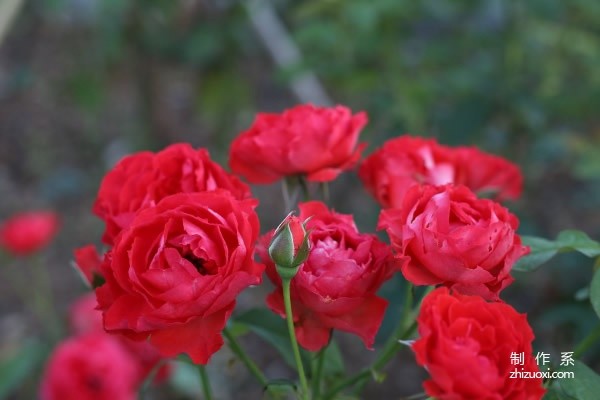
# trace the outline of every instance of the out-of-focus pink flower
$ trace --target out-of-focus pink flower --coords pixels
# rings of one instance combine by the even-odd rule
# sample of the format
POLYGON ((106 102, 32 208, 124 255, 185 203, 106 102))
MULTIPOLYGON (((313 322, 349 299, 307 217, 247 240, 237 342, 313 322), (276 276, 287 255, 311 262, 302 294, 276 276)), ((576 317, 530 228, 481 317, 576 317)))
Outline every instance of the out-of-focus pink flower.
POLYGON ((59 227, 59 219, 56 213, 49 211, 30 211, 16 214, 4 222, 0 227, 0 246, 4 248, 11 253, 18 256, 26 256, 38 251, 47 245, 54 237, 59 227))

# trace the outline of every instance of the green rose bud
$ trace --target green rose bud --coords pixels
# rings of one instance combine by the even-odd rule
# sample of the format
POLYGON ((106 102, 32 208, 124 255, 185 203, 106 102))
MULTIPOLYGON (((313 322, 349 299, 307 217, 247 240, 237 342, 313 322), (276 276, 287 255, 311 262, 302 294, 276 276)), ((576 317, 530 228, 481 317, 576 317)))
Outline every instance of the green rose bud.
POLYGON ((300 265, 307 259, 310 251, 310 244, 305 227, 308 220, 303 222, 298 218, 294 216, 290 213, 277 228, 274 233, 268 250, 271 258, 276 265, 278 272, 282 279, 292 279, 296 274, 300 265))

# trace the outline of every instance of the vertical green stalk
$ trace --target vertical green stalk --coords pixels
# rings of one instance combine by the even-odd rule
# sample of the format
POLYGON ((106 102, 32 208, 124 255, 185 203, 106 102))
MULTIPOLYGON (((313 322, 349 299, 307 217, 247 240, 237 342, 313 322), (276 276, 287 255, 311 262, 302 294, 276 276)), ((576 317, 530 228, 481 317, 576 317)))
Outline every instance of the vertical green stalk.
POLYGON ((291 303, 290 289, 291 279, 282 279, 283 293, 288 330, 292 347, 301 385, 301 398, 304 400, 308 400, 309 389, 305 373, 295 333, 291 303))
POLYGON ((575 347, 573 354, 573 358, 578 359, 593 345, 600 339, 600 325, 598 325, 575 347))
POLYGON ((32 268, 34 287, 34 296, 35 306, 39 316, 47 325, 50 334, 54 340, 58 340, 61 335, 61 330, 55 306, 54 298, 50 276, 47 269, 39 255, 36 255, 32 260, 32 268))
POLYGON ((316 358, 316 366, 314 369, 314 373, 311 380, 311 391, 313 399, 318 399, 320 392, 321 380, 323 368, 325 357, 325 353, 327 349, 327 345, 317 353, 316 358))
POLYGON ((298 175, 298 183, 302 191, 304 199, 302 200, 306 201, 310 201, 311 197, 309 187, 304 175, 298 175))
POLYGON ((209 378, 206 372, 205 366, 203 365, 198 365, 199 374, 200 376, 203 394, 204 400, 213 400, 212 393, 209 378))

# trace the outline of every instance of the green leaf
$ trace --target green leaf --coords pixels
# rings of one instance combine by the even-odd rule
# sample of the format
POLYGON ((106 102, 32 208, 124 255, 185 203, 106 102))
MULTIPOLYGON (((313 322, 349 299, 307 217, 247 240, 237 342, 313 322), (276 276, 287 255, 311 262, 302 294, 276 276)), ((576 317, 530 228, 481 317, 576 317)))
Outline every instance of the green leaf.
POLYGON ((290 380, 284 379, 273 379, 268 382, 266 387, 271 395, 280 396, 287 395, 291 393, 297 393, 297 387, 296 382, 290 380))
POLYGON ((590 301, 595 312, 600 318, 600 270, 595 272, 590 285, 590 301))
POLYGON ((546 393, 543 398, 543 400, 577 400, 572 397, 566 394, 561 390, 557 388, 553 387, 550 387, 546 393))
POLYGON ((556 381, 562 390, 566 395, 578 400, 597 400, 600 392, 600 376, 584 364, 576 360, 574 365, 561 369, 561 371, 570 371, 574 373, 574 378, 563 378, 556 381))
MULTIPOLYGON (((293 368, 297 367, 296 366, 285 320, 267 309, 252 309, 241 314, 234 318, 234 323, 245 325, 251 331, 272 345, 282 356, 285 362, 293 368)), ((303 359, 307 360, 306 352, 303 352, 303 359)))
POLYGON ((8 397, 9 394, 22 384, 44 360, 47 350, 45 346, 36 339, 30 339, 11 357, 6 360, 0 360, 0 399, 8 397))
POLYGON ((340 376, 344 375, 345 371, 344 362, 342 354, 336 342, 332 339, 329 345, 325 350, 323 368, 323 375, 327 377, 331 377, 340 376))
POLYGON ((514 271, 519 271, 526 272, 535 270, 553 257, 558 253, 575 252, 579 252, 589 257, 596 257, 600 255, 600 243, 593 240, 583 232, 575 230, 566 230, 559 233, 555 241, 551 241, 546 239, 528 236, 522 236, 523 243, 531 248, 530 254, 519 259, 513 268, 514 271))
POLYGON ((563 250, 573 251, 577 251, 589 257, 596 257, 600 255, 600 243, 593 240, 585 233, 577 230, 566 230, 559 233, 556 241, 561 244, 563 250))

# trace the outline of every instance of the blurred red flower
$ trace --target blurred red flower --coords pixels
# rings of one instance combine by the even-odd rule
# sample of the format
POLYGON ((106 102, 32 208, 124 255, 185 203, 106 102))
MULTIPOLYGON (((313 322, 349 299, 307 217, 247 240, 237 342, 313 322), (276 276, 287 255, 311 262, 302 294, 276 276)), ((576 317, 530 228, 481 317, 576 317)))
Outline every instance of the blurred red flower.
POLYGON ((133 400, 137 399, 138 379, 138 365, 128 352, 116 341, 108 335, 101 333, 92 333, 70 338, 60 343, 54 350, 47 363, 41 384, 40 393, 41 400, 133 400))
POLYGON ((59 227, 59 218, 57 214, 51 211, 31 211, 16 214, 0 225, 0 246, 4 248, 9 252, 18 256, 26 256, 36 252, 43 248, 53 239, 57 232, 59 227))
MULTIPOLYGON (((94 293, 88 293, 78 299, 71 305, 69 315, 69 323, 71 332, 75 335, 85 335, 91 333, 100 333, 108 336, 103 327, 101 311, 97 309, 97 301, 94 293)), ((140 386, 158 364, 164 360, 156 349, 149 343, 145 341, 140 342, 129 339, 121 335, 108 335, 120 343, 131 356, 138 365, 138 383, 140 386)), ((170 364, 164 362, 156 373, 154 380, 157 383, 161 382, 168 378, 172 370, 170 364)))

